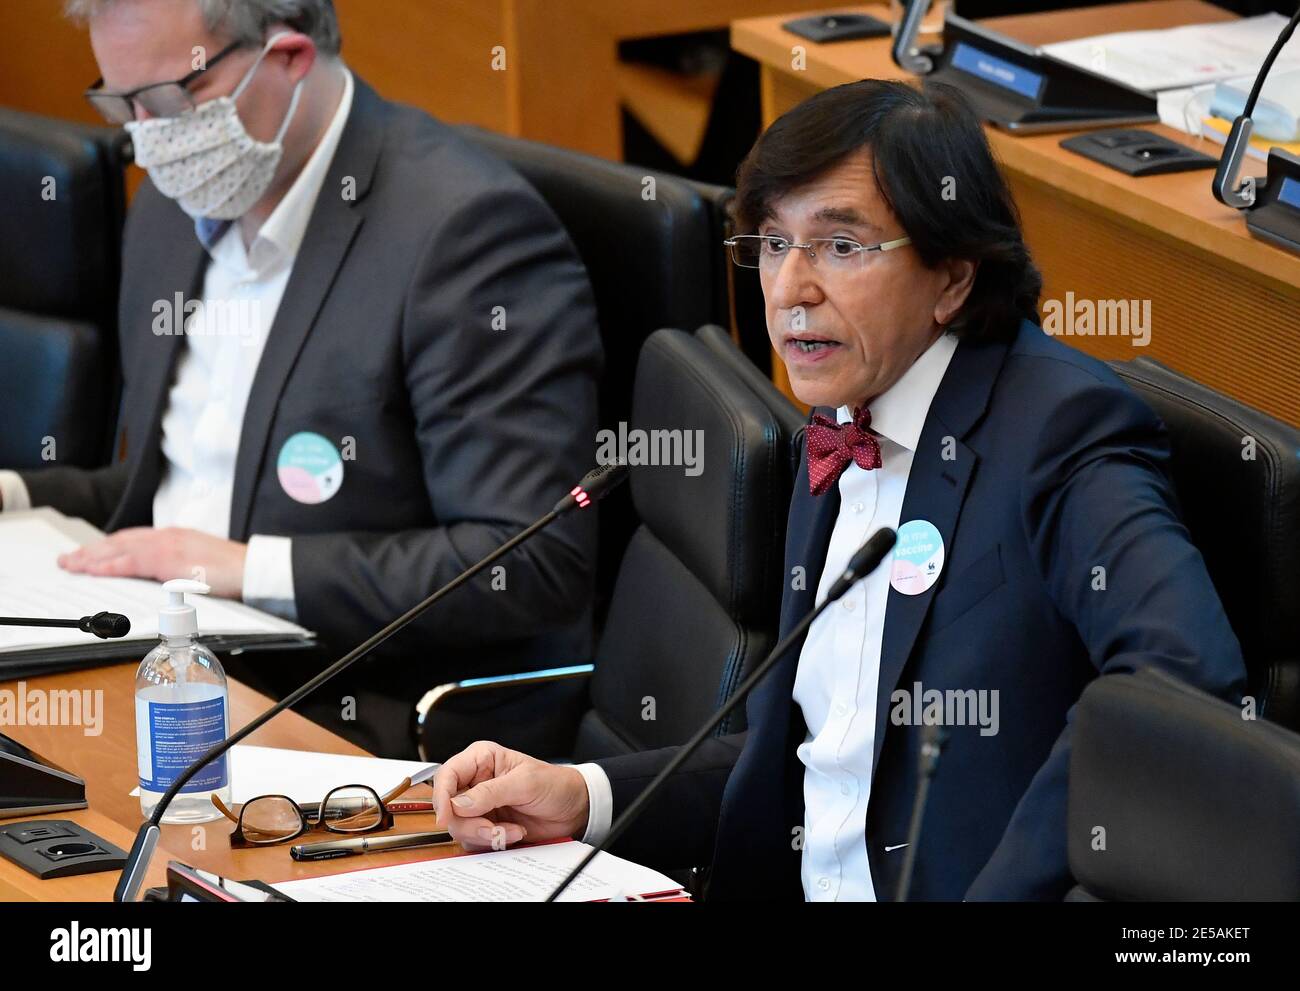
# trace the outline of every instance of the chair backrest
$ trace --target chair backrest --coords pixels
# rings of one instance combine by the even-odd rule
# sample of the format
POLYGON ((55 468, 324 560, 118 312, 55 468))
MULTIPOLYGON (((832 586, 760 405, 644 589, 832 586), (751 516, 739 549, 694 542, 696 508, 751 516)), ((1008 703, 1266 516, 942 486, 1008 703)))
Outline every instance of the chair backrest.
POLYGON ((1146 357, 1132 361, 1111 363, 1116 372, 1152 406, 1168 428, 1172 452, 1172 474, 1182 513, 1194 543, 1199 547, 1242 649, 1262 716, 1300 730, 1300 431, 1192 380, 1146 357))
MULTIPOLYGON (((467 125, 457 128, 464 138, 507 162, 538 191, 566 229, 588 271, 593 288, 605 358, 600 394, 600 427, 616 429, 628 420, 638 357, 644 339, 661 327, 692 327, 728 319, 726 258, 718 227, 730 191, 467 125)), ((609 590, 636 520, 626 489, 611 495, 601 506, 597 589, 609 590)))
POLYGON ((6 191, 5 209, 0 212, 0 354, 0 421, 6 425, 0 440, 0 466, 39 467, 50 456, 44 438, 54 438, 58 463, 91 466, 102 464, 109 458, 117 398, 116 314, 125 195, 126 140, 122 132, 0 109, 0 187, 6 191))
POLYGON ((707 324, 697 329, 695 337, 718 357, 766 403, 788 434, 793 438, 805 427, 808 416, 774 385, 770 377, 743 352, 728 332, 718 325, 707 324))
POLYGON ((100 328, 91 323, 62 317, 44 317, 0 307, 0 424, 0 466, 12 469, 33 469, 55 464, 94 467, 104 464, 107 455, 104 427, 109 413, 117 359, 100 328))
MULTIPOLYGON (((660 330, 645 342, 637 370, 631 430, 619 451, 634 467, 629 484, 640 523, 630 542, 618 574, 608 618, 597 651, 590 692, 591 708, 582 719, 575 755, 577 760, 684 742, 775 643, 782 586, 784 535, 792 482, 789 433, 766 403, 706 346, 682 331, 660 330)), ((719 735, 744 729, 743 707, 721 725, 719 735)))
POLYGON ((1152 901, 1300 900, 1300 735, 1267 720, 1243 719, 1239 708, 1151 668, 1098 678, 1084 691, 1073 721, 1068 804, 1068 854, 1071 873, 1078 885, 1067 900, 1152 901))

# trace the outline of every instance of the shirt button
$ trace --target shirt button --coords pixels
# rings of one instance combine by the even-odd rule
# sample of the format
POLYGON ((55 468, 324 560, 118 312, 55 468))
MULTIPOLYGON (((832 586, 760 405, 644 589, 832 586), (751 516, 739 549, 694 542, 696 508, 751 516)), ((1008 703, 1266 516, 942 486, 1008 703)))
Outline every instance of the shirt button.
POLYGON ((864 504, 862 502, 858 502, 853 505, 853 510, 856 514, 860 514, 864 512, 865 508, 864 504))
POLYGON ((854 611, 855 606, 853 601, 847 597, 841 600, 844 610, 850 612, 854 611))
POLYGON ((841 784, 841 794, 845 796, 849 795, 851 791, 850 785, 846 782, 841 784))
POLYGON ((842 716, 846 714, 848 710, 846 705, 842 702, 836 704, 835 708, 835 712, 837 716, 842 716))
POLYGON ((829 878, 823 877, 818 880, 818 887, 823 891, 829 890, 831 883, 829 878))

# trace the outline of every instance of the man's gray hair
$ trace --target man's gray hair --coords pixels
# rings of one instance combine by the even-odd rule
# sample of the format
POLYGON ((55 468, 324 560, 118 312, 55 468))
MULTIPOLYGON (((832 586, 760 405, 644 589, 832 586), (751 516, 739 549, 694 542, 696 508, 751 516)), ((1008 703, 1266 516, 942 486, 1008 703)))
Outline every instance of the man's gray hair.
MULTIPOLYGON (((283 23, 310 37, 322 54, 333 57, 340 53, 341 37, 333 0, 197 0, 208 29, 250 46, 257 46, 266 40, 268 27, 274 24, 283 23)), ((65 12, 71 19, 85 20, 117 0, 65 0, 65 12)))

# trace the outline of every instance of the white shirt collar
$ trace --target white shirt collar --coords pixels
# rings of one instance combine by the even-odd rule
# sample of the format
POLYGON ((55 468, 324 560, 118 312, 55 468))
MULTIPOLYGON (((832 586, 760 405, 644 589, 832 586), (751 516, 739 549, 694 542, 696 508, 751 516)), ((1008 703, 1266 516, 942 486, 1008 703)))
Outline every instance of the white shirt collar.
MULTIPOLYGON (((344 89, 337 108, 321 140, 289 189, 260 228, 247 253, 246 263, 258 272, 268 270, 281 260, 293 260, 300 248, 315 205, 336 152, 351 109, 355 88, 352 73, 344 66, 344 89)), ((211 228, 197 227, 198 235, 215 259, 232 249, 232 241, 239 241, 239 235, 232 224, 218 234, 211 228)), ((242 254, 242 241, 237 246, 242 254)))
MULTIPOLYGON (((893 385, 869 404, 872 431, 911 451, 915 451, 931 404, 958 344, 956 337, 946 331, 924 351, 893 385)), ((838 411, 838 423, 848 423, 853 418, 850 406, 841 406, 838 411)))

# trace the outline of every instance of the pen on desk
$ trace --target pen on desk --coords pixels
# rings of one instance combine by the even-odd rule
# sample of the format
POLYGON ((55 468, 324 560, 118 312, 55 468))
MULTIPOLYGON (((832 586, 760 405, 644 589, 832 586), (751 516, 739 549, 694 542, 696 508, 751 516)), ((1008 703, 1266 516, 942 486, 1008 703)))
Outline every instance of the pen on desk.
POLYGON ((380 852, 451 843, 451 834, 445 831, 394 834, 385 836, 361 837, 292 846, 290 852, 293 859, 301 861, 313 861, 358 855, 370 852, 380 852))
POLYGON ((386 803, 387 810, 396 814, 434 811, 432 800, 400 800, 386 803))

